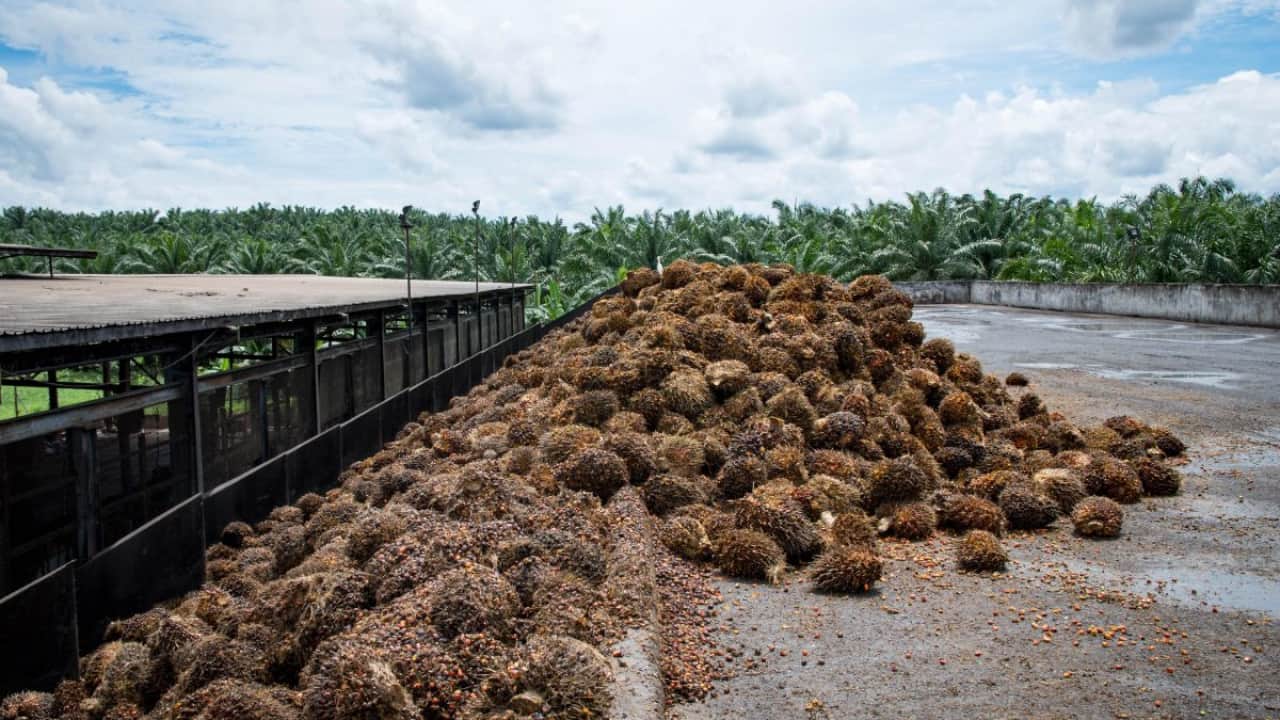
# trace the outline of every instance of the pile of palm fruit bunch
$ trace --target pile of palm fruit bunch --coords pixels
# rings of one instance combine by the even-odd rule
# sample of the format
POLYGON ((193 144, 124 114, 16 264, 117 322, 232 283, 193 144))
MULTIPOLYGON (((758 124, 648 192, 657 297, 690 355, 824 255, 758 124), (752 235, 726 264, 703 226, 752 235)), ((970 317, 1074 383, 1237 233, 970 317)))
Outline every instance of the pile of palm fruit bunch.
POLYGON ((1008 561, 1001 539, 1006 533, 1069 524, 1084 537, 1113 537, 1121 531, 1124 503, 1178 492, 1180 476, 1165 460, 1184 451, 1176 436, 1126 416, 1084 428, 1048 409, 1032 391, 1009 389, 945 339, 926 340, 908 297, 877 275, 845 284, 782 266, 720 266, 677 261, 663 272, 637 270, 587 315, 521 352, 466 396, 406 427, 395 442, 344 472, 340 487, 277 509, 258 524, 232 523, 207 552, 207 583, 182 599, 111 625, 104 645, 83 659, 79 679, 65 681, 52 693, 19 693, 0 704, 0 720, 13 717, 250 719, 602 717, 610 706, 610 667, 603 653, 643 611, 622 556, 616 495, 642 499, 663 546, 688 560, 711 563, 731 577, 775 581, 791 572, 824 592, 863 593, 881 579, 880 538, 921 541, 941 532, 954 534, 957 566, 978 572, 999 569, 1008 561))

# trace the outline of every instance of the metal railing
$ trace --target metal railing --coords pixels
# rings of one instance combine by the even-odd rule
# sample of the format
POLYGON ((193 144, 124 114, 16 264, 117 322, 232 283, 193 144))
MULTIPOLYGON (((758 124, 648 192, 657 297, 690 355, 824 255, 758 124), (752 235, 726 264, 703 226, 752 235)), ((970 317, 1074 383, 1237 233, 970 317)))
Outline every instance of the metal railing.
POLYGON ((323 492, 335 485, 342 469, 377 452, 421 412, 445 410, 451 398, 465 394, 501 366, 504 360, 585 314, 596 300, 619 291, 615 286, 557 319, 532 325, 472 355, 224 483, 193 496, 156 517, 82 563, 68 563, 0 599, 0 697, 20 689, 50 689, 59 679, 77 674, 79 656, 100 644, 108 622, 142 611, 200 586, 204 579, 205 549, 231 521, 256 522, 278 506, 289 504, 308 492, 323 492))

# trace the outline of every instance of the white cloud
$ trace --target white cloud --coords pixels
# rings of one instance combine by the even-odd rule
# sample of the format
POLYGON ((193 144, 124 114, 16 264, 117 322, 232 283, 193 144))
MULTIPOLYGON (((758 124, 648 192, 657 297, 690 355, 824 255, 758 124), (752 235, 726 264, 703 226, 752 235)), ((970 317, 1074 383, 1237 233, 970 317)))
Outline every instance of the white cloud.
POLYGON ((1067 32, 1072 42, 1085 53, 1102 57, 1136 54, 1167 47, 1194 24, 1199 0, 1066 0, 1065 19, 1067 32))
POLYGON ((699 3, 658 0, 602 9, 573 0, 520 5, 498 0, 310 0, 302 4, 263 0, 223 0, 216 4, 146 0, 2 0, 0 43, 41 53, 38 69, 0 68, 0 204, 32 203, 69 208, 275 204, 417 206, 464 211, 477 196, 492 213, 587 215, 592 207, 623 202, 632 208, 731 206, 763 212, 774 197, 834 204, 936 187, 1116 195, 1189 174, 1227 172, 1249 190, 1280 191, 1278 78, 1225 65, 1220 80, 1201 87, 1163 89, 1152 79, 1090 75, 1123 67, 1089 60, 1161 53, 1171 46, 1200 60, 1227 62, 1196 44, 1222 14, 1245 12, 1250 22, 1276 22, 1277 0, 1030 0, 1012 5, 988 0, 904 3, 796 1, 787 13, 765 0, 699 3))
POLYGON ((368 14, 360 46, 389 69, 389 83, 403 94, 410 107, 438 112, 476 131, 550 129, 558 126, 561 98, 549 80, 550 70, 539 61, 537 48, 524 46, 524 54, 509 51, 520 46, 523 39, 508 26, 491 27, 477 26, 440 7, 419 3, 389 2, 376 4, 374 12, 368 14))

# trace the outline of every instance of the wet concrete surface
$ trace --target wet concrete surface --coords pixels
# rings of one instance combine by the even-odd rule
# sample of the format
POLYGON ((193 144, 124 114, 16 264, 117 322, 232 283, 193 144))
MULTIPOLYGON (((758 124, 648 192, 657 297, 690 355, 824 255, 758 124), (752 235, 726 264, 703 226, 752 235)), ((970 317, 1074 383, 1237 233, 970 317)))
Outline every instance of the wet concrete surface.
POLYGON ((1062 521, 1044 533, 1009 535, 1010 571, 996 576, 958 573, 946 535, 921 543, 883 542, 887 575, 875 593, 851 597, 814 594, 799 571, 782 587, 720 580, 719 641, 733 658, 734 678, 720 682, 706 702, 670 707, 671 718, 954 717, 1280 717, 1280 369, 1280 333, 1262 330, 971 306, 935 306, 916 309, 930 336, 946 336, 982 360, 988 373, 1024 372, 1048 406, 1080 422, 1097 422, 1115 414, 1131 414, 1175 430, 1190 447, 1182 495, 1127 506, 1124 534, 1111 542, 1075 538, 1062 521))

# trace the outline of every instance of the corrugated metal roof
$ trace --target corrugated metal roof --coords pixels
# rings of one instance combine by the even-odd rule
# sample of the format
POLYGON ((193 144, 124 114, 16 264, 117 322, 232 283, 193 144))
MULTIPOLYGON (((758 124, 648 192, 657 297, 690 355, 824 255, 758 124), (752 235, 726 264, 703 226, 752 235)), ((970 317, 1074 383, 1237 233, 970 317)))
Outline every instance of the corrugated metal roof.
MULTIPOLYGON (((0 341, 17 336, 135 327, 139 332, 123 332, 130 337, 159 332, 178 332, 189 327, 155 328, 156 324, 247 324, 236 320, 268 321, 270 316, 293 317, 330 314, 356 308, 394 303, 405 298, 404 280, 291 275, 58 275, 56 277, 0 278, 0 341)), ((475 283, 413 280, 413 298, 466 298, 475 292, 475 283)), ((480 283, 480 292, 511 290, 510 284, 480 283)), ((528 285, 515 285, 516 290, 527 289, 528 285)))

